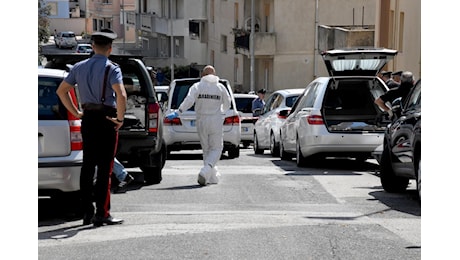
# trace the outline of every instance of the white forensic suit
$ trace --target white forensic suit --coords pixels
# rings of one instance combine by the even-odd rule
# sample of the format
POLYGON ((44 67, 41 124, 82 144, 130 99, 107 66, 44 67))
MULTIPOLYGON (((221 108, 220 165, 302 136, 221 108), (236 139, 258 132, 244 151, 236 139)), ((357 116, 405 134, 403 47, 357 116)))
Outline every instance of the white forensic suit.
POLYGON ((219 83, 219 77, 215 75, 209 74, 201 78, 200 82, 195 83, 190 89, 187 96, 179 107, 179 113, 188 110, 194 103, 197 120, 197 129, 203 153, 203 163, 204 165, 199 174, 204 177, 207 183, 217 184, 220 174, 217 169, 216 164, 219 160, 221 156, 223 148, 223 124, 225 117, 225 113, 230 107, 231 98, 225 86, 219 83))

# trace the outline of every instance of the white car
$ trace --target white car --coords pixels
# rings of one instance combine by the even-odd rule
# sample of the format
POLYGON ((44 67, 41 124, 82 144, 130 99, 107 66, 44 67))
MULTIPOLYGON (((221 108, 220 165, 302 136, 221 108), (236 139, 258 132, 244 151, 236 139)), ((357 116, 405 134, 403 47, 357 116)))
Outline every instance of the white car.
MULTIPOLYGON (((196 121, 196 114, 193 107, 185 111, 177 118, 170 120, 165 117, 163 121, 164 133, 164 138, 168 154, 172 151, 191 150, 200 150, 201 148, 197 132, 196 121)), ((231 104, 230 109, 225 113, 224 128, 224 145, 223 152, 228 152, 228 158, 238 158, 240 153, 239 148, 241 140, 241 126, 240 117, 237 110, 232 88, 228 80, 220 79, 220 81, 227 89, 231 97, 231 104)), ((168 95, 168 100, 164 115, 167 115, 177 110, 188 93, 190 88, 194 83, 199 82, 200 78, 186 78, 184 79, 176 79, 171 82, 168 95)))
POLYGON ((92 46, 91 44, 77 44, 76 49, 75 47, 75 52, 78 53, 91 53, 93 51, 92 46))
POLYGON ((59 32, 55 38, 54 40, 55 42, 55 46, 59 48, 59 49, 64 48, 72 48, 76 47, 78 43, 76 37, 75 33, 71 31, 65 31, 63 32, 59 32))
POLYGON ((348 157, 363 161, 371 157, 372 152, 383 142, 384 132, 388 123, 382 111, 373 101, 388 90, 386 84, 375 75, 383 68, 387 61, 393 59, 398 51, 382 48, 371 48, 367 49, 356 49, 332 50, 321 53, 329 72, 330 77, 319 77, 307 85, 280 129, 280 158, 289 159, 295 154, 298 167, 313 162, 316 158, 335 157, 348 157))
POLYGON ((258 97, 257 95, 253 94, 235 93, 234 96, 236 103, 237 109, 240 115, 241 119, 241 142, 244 148, 248 148, 247 147, 254 142, 253 141, 254 135, 253 136, 254 128, 254 124, 257 120, 257 117, 254 117, 252 111, 252 101, 258 97))
MULTIPOLYGON (((38 190, 40 196, 56 196, 64 193, 69 194, 80 189, 79 181, 80 177, 80 172, 83 160, 82 141, 82 137, 80 132, 81 120, 71 115, 61 103, 55 91, 67 74, 65 70, 39 68, 38 71, 38 190)), ((77 96, 72 89, 71 94, 73 102, 78 105, 77 96)))
POLYGON ((254 145, 253 147, 255 154, 263 154, 265 149, 269 149, 272 156, 278 156, 279 154, 280 127, 286 118, 288 113, 300 95, 304 90, 304 88, 294 88, 292 89, 288 89, 278 90, 274 92, 269 96, 263 109, 258 117, 258 119, 255 123, 253 135, 254 145))

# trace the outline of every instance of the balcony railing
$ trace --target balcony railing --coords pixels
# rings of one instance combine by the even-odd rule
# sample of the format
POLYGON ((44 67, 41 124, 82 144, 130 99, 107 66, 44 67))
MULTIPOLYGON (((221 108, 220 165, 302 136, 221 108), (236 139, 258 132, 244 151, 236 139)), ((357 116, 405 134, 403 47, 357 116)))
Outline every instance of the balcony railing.
MULTIPOLYGON (((254 56, 269 55, 275 55, 276 49, 276 34, 274 33, 256 32, 254 35, 254 56)), ((250 54, 250 33, 245 31, 240 31, 242 30, 236 31, 234 29, 235 39, 234 43, 237 53, 249 56, 250 54)))

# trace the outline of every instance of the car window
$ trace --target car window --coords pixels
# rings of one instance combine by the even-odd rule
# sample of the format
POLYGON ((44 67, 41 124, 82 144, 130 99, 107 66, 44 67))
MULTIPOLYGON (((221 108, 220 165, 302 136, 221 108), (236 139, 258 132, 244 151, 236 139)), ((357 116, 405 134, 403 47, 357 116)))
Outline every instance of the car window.
POLYGON ((278 108, 281 104, 283 100, 284 99, 282 95, 277 95, 273 102, 271 106, 271 110, 278 108))
POLYGON ((285 102, 287 107, 292 107, 298 98, 300 96, 289 96, 291 97, 287 97, 285 102))
POLYGON ((237 110, 242 112, 245 113, 252 113, 252 101, 255 99, 251 97, 238 97, 240 98, 235 98, 237 109, 237 110))
POLYGON ((60 101, 56 93, 57 88, 62 81, 62 78, 46 77, 38 77, 38 120, 67 120, 67 111, 63 105, 60 101))
POLYGON ((305 94, 305 97, 298 106, 299 106, 300 109, 305 108, 309 108, 313 107, 318 95, 318 93, 319 87, 318 89, 319 84, 317 83, 313 83, 308 89, 305 94))
POLYGON ((411 110, 421 106, 421 85, 419 82, 413 89, 407 101, 406 106, 406 110, 411 110))
POLYGON ((262 114, 266 113, 270 111, 271 111, 272 107, 272 104, 276 98, 277 93, 275 93, 271 95, 265 104, 265 106, 264 106, 262 114))

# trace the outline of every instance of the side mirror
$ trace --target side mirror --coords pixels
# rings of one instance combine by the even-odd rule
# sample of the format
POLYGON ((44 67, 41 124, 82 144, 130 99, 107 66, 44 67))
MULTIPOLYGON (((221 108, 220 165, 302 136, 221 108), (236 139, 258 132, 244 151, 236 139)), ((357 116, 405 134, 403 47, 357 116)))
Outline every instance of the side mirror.
POLYGON ((287 117, 289 114, 291 110, 292 109, 282 109, 284 110, 280 110, 279 113, 279 117, 282 118, 287 118, 287 117))

